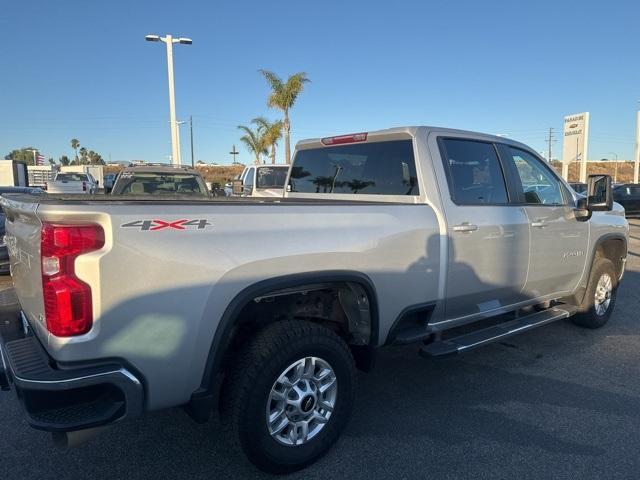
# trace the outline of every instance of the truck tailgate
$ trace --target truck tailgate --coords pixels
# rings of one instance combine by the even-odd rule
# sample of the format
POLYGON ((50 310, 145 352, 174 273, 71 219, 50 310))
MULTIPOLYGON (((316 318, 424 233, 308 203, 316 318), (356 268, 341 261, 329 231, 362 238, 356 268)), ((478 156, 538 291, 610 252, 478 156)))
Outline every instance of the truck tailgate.
POLYGON ((86 193, 86 190, 83 190, 83 182, 62 180, 60 181, 53 181, 48 183, 47 189, 48 193, 59 194, 69 194, 86 193))
POLYGON ((44 323, 44 305, 43 301, 40 256, 40 246, 41 222, 36 214, 38 203, 13 200, 8 196, 2 198, 2 206, 6 214, 6 231, 5 236, 10 258, 12 275, 21 307, 32 327, 40 334, 46 335, 46 329, 44 323))

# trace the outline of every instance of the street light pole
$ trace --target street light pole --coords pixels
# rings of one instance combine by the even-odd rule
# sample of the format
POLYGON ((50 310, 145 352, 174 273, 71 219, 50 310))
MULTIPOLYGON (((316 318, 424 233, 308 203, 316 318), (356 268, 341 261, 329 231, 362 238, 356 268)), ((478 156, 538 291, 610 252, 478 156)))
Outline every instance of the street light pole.
POLYGON ((190 115, 190 136, 191 156, 191 160, 192 168, 195 168, 194 159, 194 154, 193 133, 193 122, 192 115, 190 115))
POLYGON ((175 102, 174 72, 173 59, 173 40, 171 35, 167 35, 162 41, 166 44, 167 60, 168 74, 169 96, 170 120, 172 144, 172 155, 173 163, 180 165, 181 163, 181 157, 179 136, 178 127, 176 119, 175 102))
POLYGON ((164 38, 157 35, 147 35, 144 40, 155 42, 161 41, 166 44, 169 94, 170 122, 172 146, 172 164, 181 165, 181 156, 180 141, 178 127, 178 123, 176 119, 175 98, 174 76, 173 55, 173 44, 176 43, 191 45, 193 40, 186 38, 175 38, 171 35, 166 35, 164 38))
POLYGON ((176 165, 181 165, 181 149, 180 130, 180 126, 181 126, 187 122, 183 121, 177 121, 175 122, 176 126, 176 137, 177 141, 176 143, 178 147, 177 156, 178 154, 178 161, 176 162, 172 162, 176 165))

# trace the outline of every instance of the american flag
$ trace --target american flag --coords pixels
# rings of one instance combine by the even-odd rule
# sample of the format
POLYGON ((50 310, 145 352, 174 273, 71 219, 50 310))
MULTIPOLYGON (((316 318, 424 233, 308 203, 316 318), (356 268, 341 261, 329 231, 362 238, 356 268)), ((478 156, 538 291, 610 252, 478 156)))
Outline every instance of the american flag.
POLYGON ((36 163, 34 163, 38 166, 43 166, 45 162, 45 156, 38 152, 36 156, 36 163))

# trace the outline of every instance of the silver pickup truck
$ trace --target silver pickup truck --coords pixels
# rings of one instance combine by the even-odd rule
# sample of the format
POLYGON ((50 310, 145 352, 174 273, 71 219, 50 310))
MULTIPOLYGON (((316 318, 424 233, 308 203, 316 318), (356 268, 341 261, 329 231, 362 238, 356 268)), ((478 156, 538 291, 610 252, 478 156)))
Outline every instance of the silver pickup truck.
POLYGON ((355 396, 356 370, 371 370, 378 349, 384 345, 415 343, 421 356, 429 358, 452 355, 568 317, 581 327, 599 328, 610 319, 627 257, 628 226, 623 209, 612 201, 610 176, 590 176, 588 196, 578 196, 533 150, 518 142, 490 135, 430 127, 408 127, 299 142, 283 198, 149 199, 101 196, 7 196, 1 201, 6 214, 6 237, 21 314, 1 325, 2 387, 16 390, 32 427, 53 432, 55 440, 69 446, 115 422, 167 407, 182 406, 200 423, 216 411, 231 435, 224 435, 258 467, 269 472, 288 472, 312 463, 335 442, 349 417, 355 396))

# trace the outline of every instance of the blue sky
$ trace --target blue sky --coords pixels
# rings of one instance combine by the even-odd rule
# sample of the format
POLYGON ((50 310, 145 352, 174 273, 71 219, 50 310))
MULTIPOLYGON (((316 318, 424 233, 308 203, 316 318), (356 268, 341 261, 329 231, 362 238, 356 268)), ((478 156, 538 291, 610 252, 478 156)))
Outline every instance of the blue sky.
MULTIPOLYGON (((636 1, 368 1, 214 1, 28 1, 3 1, 0 29, 4 41, 0 42, 0 156, 23 146, 34 145, 48 157, 72 156, 71 138, 113 160, 167 161, 170 151, 166 67, 164 45, 144 42, 145 33, 170 34, 193 37, 193 45, 174 48, 178 118, 183 120, 193 114, 196 161, 231 163, 229 152, 235 142, 244 163, 252 158, 240 144, 237 126, 260 114, 276 119, 280 112, 266 108, 267 86, 257 69, 268 68, 283 76, 305 70, 312 80, 291 113, 293 139, 370 130, 403 125, 438 125, 507 135, 543 151, 549 126, 556 129, 555 153, 561 153, 563 115, 585 111, 591 112, 589 158, 617 157, 632 159, 635 142, 635 112, 640 106, 640 64, 638 60, 640 3, 636 1)), ((189 159, 187 128, 182 130, 183 159, 189 159)), ((278 159, 283 160, 281 144, 278 159)))

